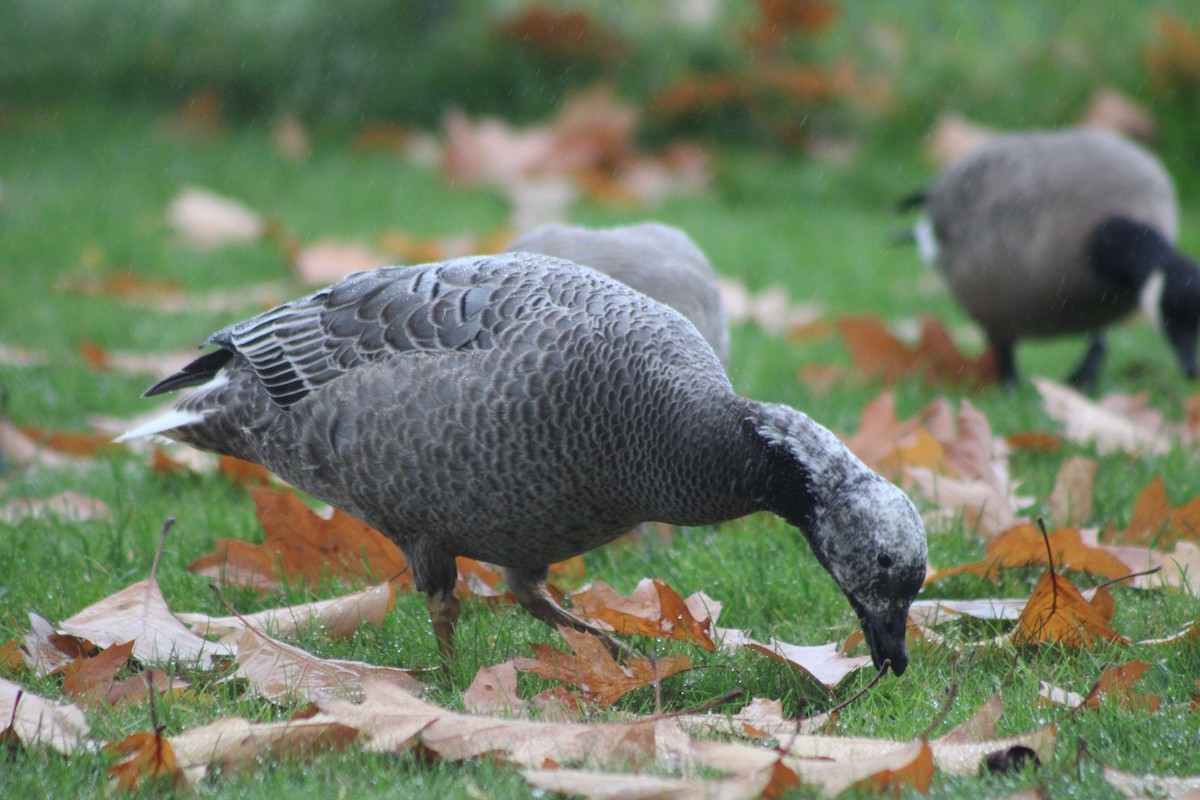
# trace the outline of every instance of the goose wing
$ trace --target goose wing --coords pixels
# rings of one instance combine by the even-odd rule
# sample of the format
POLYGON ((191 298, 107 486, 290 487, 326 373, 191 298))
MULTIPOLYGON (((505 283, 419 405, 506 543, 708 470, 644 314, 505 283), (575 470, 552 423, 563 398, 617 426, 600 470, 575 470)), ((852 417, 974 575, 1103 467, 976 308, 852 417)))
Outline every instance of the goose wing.
POLYGON ((409 353, 442 353, 490 349, 504 330, 528 318, 532 311, 555 302, 569 302, 573 294, 566 286, 581 278, 585 284, 606 280, 601 276, 559 259, 520 253, 496 257, 470 258, 413 267, 396 267, 355 274, 332 286, 227 327, 212 335, 205 344, 221 348, 202 356, 146 391, 147 396, 208 382, 237 354, 246 360, 277 407, 286 408, 354 367, 409 353))

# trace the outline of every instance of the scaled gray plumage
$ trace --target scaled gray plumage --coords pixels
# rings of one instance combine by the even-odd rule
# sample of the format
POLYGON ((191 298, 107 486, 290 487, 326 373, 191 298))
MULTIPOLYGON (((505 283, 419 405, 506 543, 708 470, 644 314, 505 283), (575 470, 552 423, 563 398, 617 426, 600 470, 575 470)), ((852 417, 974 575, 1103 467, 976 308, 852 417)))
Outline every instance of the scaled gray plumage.
POLYGON ((426 593, 443 652, 449 654, 459 602, 453 597, 456 555, 468 556, 502 565, 512 592, 538 619, 599 633, 553 603, 544 587, 547 565, 599 546, 645 520, 690 525, 714 523, 768 508, 800 527, 859 615, 877 664, 888 658, 897 674, 905 668, 904 629, 908 606, 924 579, 925 541, 921 520, 905 494, 861 464, 834 435, 794 409, 751 401, 735 395, 714 352, 680 314, 595 271, 556 258, 514 253, 363 273, 215 333, 208 342, 219 347, 150 389, 147 394, 194 386, 162 420, 130 432, 127 437, 161 433, 199 447, 262 463, 304 490, 359 517, 392 538, 408 556, 417 587, 426 593))
POLYGON ((598 270, 676 310, 693 323, 724 364, 728 364, 729 334, 715 273, 705 255, 686 233, 676 227, 651 222, 601 229, 555 224, 535 228, 517 237, 508 247, 508 251, 523 251, 559 257, 598 270))
POLYGON ((1200 280, 1193 265, 1173 250, 1179 217, 1172 182, 1160 163, 1144 149, 1112 133, 1096 129, 1075 129, 1057 132, 1029 132, 1000 136, 943 170, 924 198, 932 229, 918 230, 917 238, 959 303, 979 322, 998 355, 1003 379, 1010 382, 1017 376, 1012 345, 1018 340, 1086 332, 1093 338, 1090 351, 1071 379, 1080 385, 1094 382, 1104 355, 1102 328, 1133 311, 1141 295, 1172 331, 1166 331, 1186 373, 1195 374, 1196 331, 1200 320, 1200 280))

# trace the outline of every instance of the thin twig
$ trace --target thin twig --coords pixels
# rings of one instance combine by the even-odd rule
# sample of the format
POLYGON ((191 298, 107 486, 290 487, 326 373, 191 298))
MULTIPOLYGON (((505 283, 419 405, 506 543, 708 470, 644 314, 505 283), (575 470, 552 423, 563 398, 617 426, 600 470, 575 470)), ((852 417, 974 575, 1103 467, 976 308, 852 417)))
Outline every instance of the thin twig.
MULTIPOLYGON (((878 671, 871 681, 848 699, 835 706, 824 713, 831 719, 836 714, 864 695, 875 686, 892 665, 890 659, 885 659, 880 666, 878 671)), ((805 717, 798 717, 795 727, 786 747, 782 748, 783 752, 788 753, 801 732, 802 723, 805 717)))
POLYGON ((1098 590, 1113 584, 1139 577, 1152 575, 1161 571, 1164 568, 1160 565, 1142 571, 1136 572, 1117 578, 1111 579, 1095 587, 1098 590))
POLYGON ((925 730, 918 738, 928 740, 931 733, 935 730, 942 724, 952 708, 956 698, 958 689, 958 682, 952 682, 948 691, 944 706, 930 723, 925 730))

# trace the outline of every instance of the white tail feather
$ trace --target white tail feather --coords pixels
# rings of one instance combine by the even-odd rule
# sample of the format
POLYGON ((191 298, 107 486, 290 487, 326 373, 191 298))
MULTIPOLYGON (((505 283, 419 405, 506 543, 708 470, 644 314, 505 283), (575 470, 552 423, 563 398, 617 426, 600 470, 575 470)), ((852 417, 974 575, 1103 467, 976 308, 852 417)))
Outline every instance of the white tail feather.
POLYGON ((158 434, 201 421, 204 417, 205 413, 181 411, 177 409, 172 410, 138 427, 126 432, 113 441, 118 443, 137 438, 158 434))

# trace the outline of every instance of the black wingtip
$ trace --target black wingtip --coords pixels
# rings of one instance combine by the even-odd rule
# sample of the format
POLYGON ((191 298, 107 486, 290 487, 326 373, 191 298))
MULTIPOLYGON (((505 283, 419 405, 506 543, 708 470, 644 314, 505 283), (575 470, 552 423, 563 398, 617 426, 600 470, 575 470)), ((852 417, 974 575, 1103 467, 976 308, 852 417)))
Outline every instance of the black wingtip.
POLYGON ((204 384, 213 378, 220 369, 226 365, 234 354, 228 350, 220 349, 201 356, 188 364, 180 371, 160 381, 152 386, 143 393, 142 397, 150 397, 183 388, 204 384))

